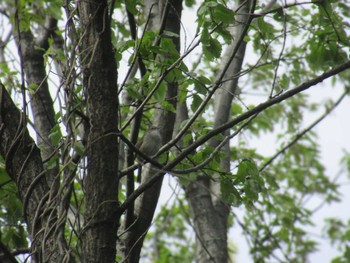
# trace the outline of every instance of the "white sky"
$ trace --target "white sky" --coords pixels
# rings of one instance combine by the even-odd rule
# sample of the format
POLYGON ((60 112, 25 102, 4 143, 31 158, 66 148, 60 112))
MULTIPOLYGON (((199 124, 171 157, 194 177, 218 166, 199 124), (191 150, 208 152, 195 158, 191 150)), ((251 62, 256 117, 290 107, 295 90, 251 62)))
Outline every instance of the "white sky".
MULTIPOLYGON (((326 167, 328 173, 332 178, 338 173, 341 168, 339 163, 344 150, 350 151, 350 142, 349 138, 350 132, 350 124, 349 120, 350 106, 350 98, 346 98, 342 103, 330 116, 314 129, 320 137, 322 161, 326 167)), ((350 186, 348 178, 344 173, 339 180, 339 182, 344 182, 344 186, 340 188, 343 198, 341 203, 336 203, 329 206, 324 206, 315 216, 316 226, 309 231, 320 236, 322 232, 324 218, 330 216, 340 217, 346 220, 350 218, 348 205, 350 198, 350 186)), ((234 242, 238 249, 238 253, 236 256, 236 262, 242 262, 247 263, 252 262, 248 253, 246 242, 242 234, 242 230, 236 225, 230 232, 229 238, 234 242)), ((341 86, 332 88, 326 84, 321 84, 311 88, 308 92, 313 101, 320 101, 330 97, 335 98, 339 97, 343 90, 341 86)), ((329 262, 335 255, 339 255, 326 239, 319 247, 319 251, 310 257, 310 262, 329 262)), ((185 9, 183 15, 186 21, 185 26, 186 26, 187 44, 193 39, 195 28, 187 25, 195 25, 193 13, 185 9)), ((255 147, 263 154, 271 154, 271 152, 266 152, 265 149, 270 149, 274 142, 271 137, 263 140, 250 141, 250 145, 255 147)), ((162 190, 161 203, 167 203, 168 199, 172 192, 171 188, 168 186, 169 180, 167 177, 164 181, 164 187, 162 190)), ((305 117, 306 125, 319 116, 318 114, 312 114, 305 117)), ((317 206, 320 200, 316 199, 310 203, 311 207, 317 206)), ((317 240, 320 242, 324 240, 317 240)))
MULTIPOLYGON (((324 218, 331 217, 338 217, 346 221, 350 218, 348 206, 350 199, 350 187, 348 175, 344 170, 344 167, 339 164, 345 150, 350 151, 350 141, 348 138, 350 134, 350 122, 348 121, 350 110, 350 98, 346 97, 343 101, 324 121, 317 126, 314 130, 318 135, 321 148, 321 159, 326 168, 326 174, 333 178, 337 175, 339 171, 344 171, 337 182, 345 186, 339 188, 342 195, 342 201, 339 203, 333 203, 330 205, 326 205, 316 213, 312 219, 315 223, 315 227, 309 228, 309 232, 316 235, 311 236, 319 242, 318 251, 309 257, 310 262, 330 262, 333 257, 341 255, 330 243, 328 239, 316 238, 323 234, 324 222, 324 218)), ((330 97, 334 99, 338 98, 343 91, 343 86, 333 87, 325 82, 325 84, 320 84, 311 88, 307 92, 313 101, 321 101, 330 97)), ((246 241, 243 237, 241 229, 237 226, 230 231, 230 235, 238 247, 237 262, 244 262, 246 263, 253 262, 248 254, 248 249, 246 241)), ((256 147, 261 154, 271 154, 271 145, 274 145, 273 137, 262 140, 256 140, 250 141, 250 145, 256 147)), ((305 127, 319 116, 323 111, 322 107, 318 113, 305 116, 305 127)), ((309 203, 309 208, 315 208, 323 201, 315 196, 309 203)))
MULTIPOLYGON (((338 181, 343 185, 340 189, 342 196, 342 202, 326 205, 314 215, 313 220, 316 226, 308 230, 317 236, 322 236, 324 224, 323 219, 329 217, 338 217, 346 220, 350 218, 348 206, 350 199, 350 190, 349 178, 343 167, 340 166, 340 160, 343 156, 344 150, 350 151, 350 142, 349 138, 350 132, 350 124, 349 120, 350 112, 350 98, 346 97, 343 101, 326 119, 313 130, 318 134, 321 148, 321 158, 322 162, 326 168, 326 174, 333 178, 341 171, 343 171, 338 181)), ((322 83, 309 89, 307 92, 310 96, 310 100, 314 102, 319 102, 331 98, 335 100, 343 93, 343 86, 332 87, 329 80, 322 83)), ((239 249, 235 259, 237 263, 242 262, 246 263, 253 262, 248 253, 248 249, 246 241, 243 236, 241 228, 236 225, 230 232, 229 237, 239 249)), ((319 251, 313 254, 309 258, 310 262, 330 262, 332 258, 341 254, 330 244, 329 240, 315 237, 316 240, 320 243, 318 247, 319 251)), ((257 148, 260 153, 269 155, 275 152, 271 146, 275 144, 273 137, 263 139, 249 141, 249 145, 257 148)), ((189 10, 184 10, 183 17, 186 23, 187 44, 193 38, 194 34, 195 26, 191 27, 187 25, 196 25, 194 21, 195 17, 189 10)), ((305 127, 309 125, 323 113, 324 109, 321 107, 319 111, 305 116, 305 127)), ((314 198, 309 202, 310 208, 314 208, 318 206, 322 200, 314 198)), ((168 192, 165 188, 161 193, 168 192)), ((249 50, 246 54, 252 54, 249 50)), ((245 211, 238 208, 238 210, 245 211)))

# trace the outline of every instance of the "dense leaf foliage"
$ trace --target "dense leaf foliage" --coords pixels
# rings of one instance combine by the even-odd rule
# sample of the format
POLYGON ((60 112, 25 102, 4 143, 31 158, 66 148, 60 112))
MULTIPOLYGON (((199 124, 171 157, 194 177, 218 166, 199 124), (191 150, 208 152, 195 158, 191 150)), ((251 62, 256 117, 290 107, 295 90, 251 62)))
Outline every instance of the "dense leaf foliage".
MULTIPOLYGON (((211 184, 203 186, 212 190, 217 183, 219 191, 210 197, 217 198, 229 208, 228 226, 240 228, 246 239, 254 262, 306 262, 309 256, 318 249, 317 240, 307 231, 314 223, 311 218, 319 210, 309 207, 306 201, 316 197, 328 204, 340 201, 339 185, 332 175, 326 173, 327 163, 322 163, 318 136, 313 128, 333 111, 349 92, 350 78, 348 67, 350 51, 350 4, 345 1, 277 1, 273 6, 266 6, 266 1, 249 1, 252 13, 241 12, 242 4, 218 0, 192 1, 181 2, 185 15, 154 25, 153 17, 159 5, 154 3, 148 8, 143 1, 127 0, 123 1, 108 1, 107 18, 111 28, 111 39, 118 76, 114 93, 118 95, 118 131, 107 131, 118 135, 119 147, 119 171, 114 171, 119 181, 118 203, 122 209, 120 222, 126 226, 117 233, 120 239, 134 224, 127 225, 127 212, 132 211, 135 199, 152 185, 151 180, 138 184, 135 179, 140 165, 134 159, 137 138, 141 138, 151 126, 159 126, 164 130, 175 123, 172 139, 164 139, 164 145, 152 163, 156 167, 153 178, 167 176, 171 186, 163 185, 164 191, 174 193, 170 199, 161 196, 160 209, 150 224, 141 256, 152 262, 193 262, 196 258, 196 247, 202 246, 200 233, 194 231, 198 215, 191 206, 187 190, 203 178, 209 178, 211 184), (233 96, 233 102, 228 105, 228 119, 223 123, 218 122, 216 95, 226 84, 239 80, 234 93, 227 92, 227 96, 233 96), (326 101, 314 101, 313 96, 323 88, 317 84, 329 77, 333 77, 326 84, 344 90, 338 101, 331 97, 326 101), (243 63, 237 72, 230 72, 229 66, 239 56, 244 57, 243 63), (271 137, 264 146, 272 151, 271 157, 254 144, 271 137), (180 34, 171 28, 171 21, 182 19, 180 34), (159 111, 176 116, 170 124, 159 111), (247 44, 247 51, 240 54, 238 48, 241 43, 247 44), (181 118, 179 105, 184 105, 187 116, 181 118), (224 159, 229 157, 229 170, 223 168, 224 159), (247 15, 247 25, 236 22, 247 15), (299 92, 313 86, 317 86, 308 93, 299 92), (312 116, 313 122, 305 122, 305 116, 312 116), (131 190, 127 179, 133 177, 131 190), (344 63, 344 69, 338 69, 344 63)), ((87 36, 83 29, 78 1, 6 1, 0 2, 0 80, 24 114, 32 136, 36 139, 42 152, 48 143, 54 150, 43 162, 46 171, 58 169, 59 193, 54 191, 54 182, 50 186, 53 193, 63 199, 68 196, 69 204, 64 209, 69 212, 68 219, 63 221, 65 239, 76 261, 81 259, 80 239, 84 231, 83 216, 87 208, 85 179, 89 168, 89 131, 96 129, 90 121, 91 115, 85 75, 93 61, 95 48, 83 50, 82 39, 87 36), (44 143, 40 144, 40 133, 36 128, 36 114, 30 106, 42 84, 31 82, 25 67, 25 47, 18 44, 27 37, 29 31, 32 35, 33 50, 42 58, 46 77, 40 81, 48 83, 54 110, 54 122, 44 143)), ((5 169, 10 161, 3 155, 0 162, 0 238, 10 251, 28 248, 33 238, 25 221, 17 182, 12 181, 5 169)), ((340 253, 333 263, 350 261, 350 224, 337 218, 329 218, 326 223, 325 236, 338 246, 340 253)), ((232 260, 238 238, 229 236, 228 248, 232 260)), ((175 1, 170 1, 174 7, 166 2, 164 17, 175 11, 175 1)), ((345 153, 343 163, 350 167, 349 153, 345 153)), ((117 250, 117 259, 124 259, 117 250)))

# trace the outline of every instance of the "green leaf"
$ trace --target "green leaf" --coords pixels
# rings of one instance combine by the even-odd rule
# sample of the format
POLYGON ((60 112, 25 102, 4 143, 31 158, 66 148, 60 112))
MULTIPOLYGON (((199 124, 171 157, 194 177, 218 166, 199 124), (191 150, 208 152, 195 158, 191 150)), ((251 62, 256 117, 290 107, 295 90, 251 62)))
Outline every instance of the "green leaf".
POLYGON ((208 78, 202 75, 201 75, 197 77, 198 81, 205 85, 211 85, 212 83, 212 81, 208 78))
POLYGON ((0 183, 2 183, 10 179, 7 174, 6 170, 4 166, 0 165, 0 183))
POLYGON ((220 58, 222 50, 222 46, 218 40, 213 38, 209 38, 208 42, 209 43, 205 45, 203 44, 202 46, 203 50, 203 54, 205 55, 207 59, 211 61, 216 58, 220 58))
POLYGON ((55 154, 48 160, 47 165, 47 169, 50 169, 48 170, 52 169, 56 168, 56 167, 58 163, 58 154, 55 154))
POLYGON ((215 6, 212 11, 213 11, 212 15, 213 19, 217 22, 222 22, 226 24, 233 24, 235 21, 235 12, 229 9, 223 5, 221 4, 219 4, 215 6))
POLYGON ((161 83, 157 89, 154 94, 154 98, 159 102, 163 102, 165 100, 167 88, 164 82, 161 82, 161 83))
POLYGON ((29 91, 31 94, 34 94, 38 88, 40 86, 34 83, 32 83, 28 85, 29 91))
POLYGON ((331 263, 344 263, 341 258, 342 257, 337 257, 333 259, 332 259, 331 263))
POLYGON ((188 83, 183 83, 185 84, 180 85, 179 93, 178 95, 179 103, 184 103, 185 99, 186 101, 187 95, 187 91, 188 83))
POLYGON ((152 31, 146 31, 142 39, 140 40, 139 41, 139 46, 141 43, 140 50, 141 56, 144 58, 149 58, 153 59, 154 55, 150 50, 154 51, 152 52, 157 52, 158 49, 159 51, 159 47, 155 47, 153 44, 156 37, 156 32, 152 31))
POLYGON ((210 41, 210 35, 208 29, 204 27, 201 33, 201 35, 200 39, 203 45, 209 45, 210 41))
POLYGON ((177 33, 165 30, 163 32, 164 36, 171 37, 176 37, 177 38, 181 36, 177 33))
POLYGON ((232 106, 232 115, 235 115, 240 114, 244 111, 243 110, 240 104, 237 103, 233 103, 232 106))
POLYGON ((135 41, 133 40, 130 40, 126 41, 120 41, 118 42, 116 47, 118 51, 122 53, 127 50, 127 49, 132 48, 135 46, 135 41))
POLYGON ((137 1, 135 0, 125 0, 126 7, 128 11, 134 15, 137 15, 138 13, 138 9, 137 11, 136 5, 137 1))
POLYGON ((170 63, 172 64, 173 62, 179 58, 179 53, 172 39, 170 38, 162 38, 160 45, 161 50, 165 56, 169 61, 170 58, 170 63))
MULTIPOLYGON (((180 184, 186 187, 192 182, 195 181, 198 175, 195 173, 189 173, 191 174, 181 175, 178 176, 180 184)), ((179 168, 181 169, 180 165, 179 168)), ((178 166, 177 167, 178 169, 178 166)))
POLYGON ((142 97, 142 96, 139 91, 139 89, 137 85, 132 85, 126 84, 125 87, 126 91, 127 89, 128 95, 132 98, 137 99, 141 99, 142 97))
MULTIPOLYGON (((215 32, 223 38, 226 44, 230 44, 232 42, 233 38, 231 34, 227 29, 222 26, 218 26, 218 27, 215 32)), ((244 39, 245 42, 249 42, 246 40, 250 38, 247 35, 244 39)))
POLYGON ((185 0, 185 4, 187 7, 191 7, 197 2, 194 0, 185 0))
POLYGON ((261 33, 264 37, 264 39, 268 39, 270 40, 274 38, 275 36, 274 34, 278 32, 279 31, 275 29, 274 25, 265 21, 264 17, 259 17, 256 21, 256 22, 261 33))
POLYGON ((255 177, 259 176, 259 171, 255 163, 249 159, 243 159, 238 165, 238 170, 236 175, 235 184, 240 182, 244 182, 245 181, 247 177, 252 177, 257 178, 255 177))
POLYGON ((193 100, 191 106, 192 111, 195 112, 202 102, 203 101, 201 97, 199 95, 195 94, 193 94, 192 98, 193 100))
POLYGON ((81 156, 84 156, 85 154, 85 148, 83 144, 79 141, 76 141, 75 144, 75 149, 77 153, 81 156))
POLYGON ((345 247, 344 257, 346 261, 346 262, 350 262, 350 248, 347 244, 345 247))
POLYGON ((50 133, 49 137, 53 146, 57 146, 60 142, 62 138, 62 135, 59 125, 56 124, 51 130, 50 133))
MULTIPOLYGON (((115 23, 118 29, 118 33, 119 31, 123 36, 128 37, 129 37, 131 33, 130 32, 126 27, 126 25, 127 24, 116 21, 115 23)), ((133 42, 135 41, 132 40, 128 40, 133 42)))
POLYGON ((235 187, 230 179, 226 177, 223 177, 220 182, 221 182, 221 194, 223 199, 230 204, 236 207, 240 206, 242 203, 242 199, 239 193, 235 187))
POLYGON ((186 72, 190 71, 189 70, 185 63, 183 62, 182 61, 178 67, 181 71, 186 72))
POLYGON ((206 95, 207 93, 207 89, 205 85, 205 83, 204 83, 199 79, 201 78, 195 78, 191 80, 190 79, 189 83, 193 83, 194 85, 194 87, 195 91, 199 93, 199 94, 206 95))
POLYGON ((169 111, 175 113, 176 113, 176 109, 175 108, 172 104, 165 100, 161 102, 161 105, 169 111))
POLYGON ((259 178, 254 178, 248 177, 244 185, 244 192, 246 196, 249 201, 257 201, 258 199, 259 194, 262 190, 262 181, 260 180, 255 180, 259 178))

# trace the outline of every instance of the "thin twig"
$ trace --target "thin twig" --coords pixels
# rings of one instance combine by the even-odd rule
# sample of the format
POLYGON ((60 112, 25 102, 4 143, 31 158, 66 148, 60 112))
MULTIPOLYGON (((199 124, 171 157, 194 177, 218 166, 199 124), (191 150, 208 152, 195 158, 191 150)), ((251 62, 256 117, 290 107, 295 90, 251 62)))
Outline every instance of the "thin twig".
POLYGON ((260 169, 260 172, 264 171, 269 165, 287 150, 292 146, 306 134, 309 132, 332 112, 341 102, 346 96, 349 92, 349 88, 347 88, 344 92, 340 97, 332 106, 332 107, 326 109, 326 111, 317 119, 314 122, 301 132, 297 134, 293 140, 292 140, 267 161, 264 164, 260 169))

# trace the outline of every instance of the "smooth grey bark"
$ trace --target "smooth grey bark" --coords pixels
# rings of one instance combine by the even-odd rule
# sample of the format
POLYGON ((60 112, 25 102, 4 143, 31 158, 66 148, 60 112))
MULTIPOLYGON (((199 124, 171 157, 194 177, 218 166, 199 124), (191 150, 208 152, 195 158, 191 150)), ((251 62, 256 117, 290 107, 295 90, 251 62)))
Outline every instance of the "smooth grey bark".
MULTIPOLYGON (((224 69, 222 65, 226 65, 228 63, 227 59, 231 57, 236 46, 239 45, 238 50, 225 73, 223 80, 224 81, 220 89, 218 89, 214 97, 214 129, 225 123, 230 119, 232 110, 231 111, 232 102, 238 91, 238 85, 239 73, 241 70, 245 54, 246 46, 246 41, 238 42, 239 37, 248 23, 251 1, 239 0, 237 6, 242 6, 238 13, 236 22, 238 25, 231 33, 235 41, 227 48, 224 56, 223 57, 221 66, 219 69, 219 76, 224 69)), ((224 203, 220 197, 221 196, 220 183, 220 175, 216 175, 210 186, 212 193, 212 198, 215 209, 220 216, 219 219, 222 219, 220 225, 226 226, 224 230, 227 234, 227 219, 229 212, 228 206, 224 203)), ((230 172, 230 146, 228 141, 222 149, 226 156, 221 159, 221 169, 226 172, 230 172)), ((212 139, 210 142, 210 146, 214 148, 218 146, 219 142, 218 140, 212 139)), ((223 133, 224 137, 229 135, 229 131, 223 133)))
POLYGON ((23 114, 16 107, 4 86, 0 83, 0 153, 6 161, 6 169, 12 180, 16 183, 21 201, 22 201, 24 209, 24 217, 28 227, 28 231, 31 237, 32 241, 31 249, 33 262, 63 262, 64 255, 62 250, 58 249, 57 242, 54 233, 50 230, 55 222, 55 217, 50 218, 53 207, 47 207, 46 204, 49 198, 50 189, 46 180, 46 173, 43 166, 40 151, 33 140, 29 135, 23 114))
POLYGON ((85 201, 84 227, 81 234, 83 262, 114 262, 116 255, 117 232, 120 215, 117 210, 118 206, 118 141, 117 137, 118 123, 117 71, 111 39, 111 31, 107 1, 96 1, 79 1, 78 8, 80 18, 81 34, 80 59, 83 69, 83 83, 87 99, 87 107, 90 124, 90 131, 87 144, 87 175, 84 181, 85 201))
MULTIPOLYGON (((37 142, 41 152, 42 159, 46 163, 52 158, 55 152, 55 147, 53 146, 49 137, 51 130, 55 124, 55 115, 53 107, 53 101, 50 94, 45 67, 43 50, 42 50, 37 47, 46 47, 48 39, 48 36, 44 35, 40 37, 40 41, 35 41, 33 34, 29 31, 24 31, 18 34, 17 35, 17 41, 18 45, 21 45, 23 67, 25 72, 27 85, 32 92, 29 92, 30 98, 30 105, 32 110, 34 121, 34 125, 37 135, 37 142)), ((48 170, 47 175, 48 183, 53 189, 53 191, 57 191, 58 187, 58 159, 54 168, 48 170)))
MULTIPOLYGON (((229 213, 229 206, 220 198, 221 194, 220 187, 220 175, 215 175, 211 178, 205 175, 201 175, 193 182, 192 182, 186 190, 186 195, 189 201, 193 216, 195 229, 197 240, 197 262, 228 262, 227 227, 227 221, 229 213)), ((240 0, 236 6, 242 6, 238 13, 246 15, 237 15, 236 23, 239 24, 232 33, 235 40, 227 47, 219 70, 217 76, 224 74, 223 80, 225 80, 215 94, 214 101, 214 129, 227 122, 230 117, 232 102, 237 88, 238 78, 238 73, 240 72, 245 52, 246 42, 241 42, 239 37, 242 33, 243 29, 247 24, 251 1, 240 0), (238 51, 234 56, 232 61, 229 60, 232 56, 237 45, 239 45, 238 51)), ((230 172, 230 165, 229 142, 220 150, 226 154, 226 157, 222 158, 220 164, 222 171, 230 172)), ((220 141, 212 139, 209 144, 213 148, 217 147, 220 141)), ((223 135, 228 135, 227 130, 223 135)))
MULTIPOLYGON (((159 177, 159 179, 148 189, 136 199, 134 212, 135 216, 135 222, 123 234, 120 238, 121 242, 122 256, 126 262, 139 262, 144 239, 151 224, 158 201, 163 179, 163 177, 159 177)), ((145 12, 149 18, 148 30, 158 30, 163 18, 165 23, 164 28, 160 29, 180 34, 180 23, 182 7, 182 0, 162 1, 152 1, 145 1, 145 12)), ((153 120, 153 125, 159 127, 162 139, 162 144, 167 143, 172 137, 176 115, 158 103, 153 120)), ((172 83, 167 82, 167 92, 165 100, 176 108, 176 101, 178 86, 176 81, 172 83)), ((143 171, 141 184, 146 182, 156 174, 159 170, 154 168, 148 164, 143 171)), ((172 39, 178 51, 180 50, 180 38, 173 37, 172 39)))

